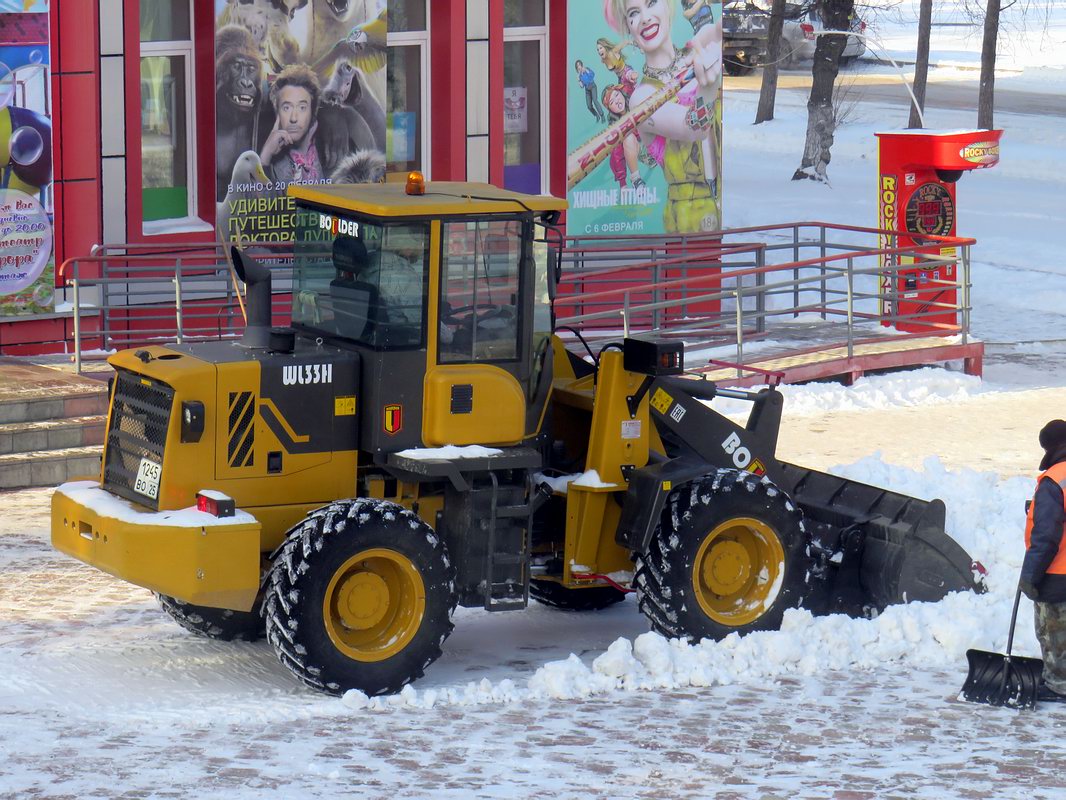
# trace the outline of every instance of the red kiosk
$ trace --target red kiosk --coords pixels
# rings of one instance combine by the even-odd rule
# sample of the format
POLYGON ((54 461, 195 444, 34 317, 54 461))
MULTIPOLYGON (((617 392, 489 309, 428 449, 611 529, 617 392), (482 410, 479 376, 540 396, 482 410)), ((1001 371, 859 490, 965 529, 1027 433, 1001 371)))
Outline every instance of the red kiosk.
MULTIPOLYGON (((965 171, 991 167, 999 161, 1001 130, 935 132, 917 130, 877 134, 879 155, 878 201, 880 229, 898 231, 895 247, 919 246, 931 255, 956 258, 955 248, 942 246, 928 237, 956 235, 956 182, 965 171)), ((940 325, 957 325, 956 311, 941 306, 957 303, 957 275, 955 262, 916 262, 913 257, 904 257, 896 264, 898 271, 882 273, 880 287, 882 316, 893 318, 897 330, 908 332, 933 331, 940 325), (891 284, 893 273, 896 277, 895 293, 891 284)), ((882 248, 893 247, 888 236, 883 236, 882 248)), ((893 321, 886 318, 883 324, 892 325, 893 321)), ((882 257, 882 266, 886 268, 886 257, 882 257)))

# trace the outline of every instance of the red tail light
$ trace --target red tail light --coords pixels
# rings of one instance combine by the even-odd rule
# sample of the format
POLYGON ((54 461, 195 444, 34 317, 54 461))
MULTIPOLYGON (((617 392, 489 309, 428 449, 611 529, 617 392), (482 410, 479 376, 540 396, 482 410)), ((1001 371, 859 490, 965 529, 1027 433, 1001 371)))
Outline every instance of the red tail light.
POLYGON ((801 23, 800 27, 803 33, 805 39, 809 40, 813 40, 815 38, 814 33, 814 28, 812 24, 808 23, 801 23))
POLYGON ((235 504, 234 500, 220 492, 209 490, 202 490, 196 494, 196 506, 198 511, 204 512, 220 518, 235 516, 235 504))

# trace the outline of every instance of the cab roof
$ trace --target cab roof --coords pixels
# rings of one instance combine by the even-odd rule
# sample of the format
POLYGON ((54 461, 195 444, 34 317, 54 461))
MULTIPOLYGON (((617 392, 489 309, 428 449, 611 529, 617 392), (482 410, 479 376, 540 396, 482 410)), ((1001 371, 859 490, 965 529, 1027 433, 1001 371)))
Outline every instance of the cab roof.
POLYGON ((567 206, 567 201, 548 195, 532 195, 501 189, 486 183, 427 181, 425 195, 407 195, 404 182, 377 184, 341 184, 293 185, 288 187, 288 196, 319 206, 376 217, 438 217, 502 213, 563 211, 567 206))

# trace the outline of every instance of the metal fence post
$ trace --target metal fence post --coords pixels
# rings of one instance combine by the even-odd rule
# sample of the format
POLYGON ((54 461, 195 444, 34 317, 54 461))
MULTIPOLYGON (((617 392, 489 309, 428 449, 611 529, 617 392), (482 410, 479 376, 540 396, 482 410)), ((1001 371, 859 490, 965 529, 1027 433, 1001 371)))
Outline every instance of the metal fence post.
POLYGON ((743 350, 743 326, 742 291, 742 286, 738 277, 738 286, 734 293, 736 300, 736 317, 737 355, 736 360, 737 366, 737 379, 742 378, 743 350))
POLYGON ((969 253, 970 249, 968 245, 963 245, 962 250, 961 268, 957 265, 957 280, 960 284, 958 293, 959 317, 961 328, 962 345, 966 345, 968 341, 968 332, 970 321, 969 316, 970 303, 969 299, 970 287, 970 262, 969 253))
MULTIPOLYGON (((661 311, 657 306, 663 299, 662 291, 658 286, 662 277, 661 266, 657 260, 654 260, 652 270, 652 281, 656 286, 652 294, 652 300, 653 306, 652 313, 651 326, 652 330, 658 330, 662 324, 662 316, 661 311)), ((628 310, 628 304, 629 296, 627 292, 626 297, 626 305, 628 310)))
POLYGON ((825 265, 826 251, 826 231, 824 225, 820 227, 820 258, 821 256, 820 268, 821 282, 820 280, 821 300, 821 316, 823 320, 827 320, 827 305, 828 301, 827 292, 827 271, 825 265))
POLYGON ((176 323, 177 331, 176 340, 179 345, 183 342, 183 323, 182 318, 183 312, 181 278, 181 258, 176 260, 174 281, 175 287, 175 303, 176 323))
POLYGON ((75 261, 75 276, 72 280, 73 314, 74 360, 76 373, 80 375, 82 371, 81 352, 80 300, 77 264, 75 261))
POLYGON ((853 344, 854 340, 853 321, 853 258, 849 256, 847 260, 847 353, 850 360, 853 356, 853 344))
POLYGON ((756 293, 756 330, 759 334, 765 332, 766 324, 766 317, 765 275, 762 269, 766 266, 765 251, 765 247, 760 247, 757 252, 756 259, 756 266, 758 270, 755 277, 756 293))

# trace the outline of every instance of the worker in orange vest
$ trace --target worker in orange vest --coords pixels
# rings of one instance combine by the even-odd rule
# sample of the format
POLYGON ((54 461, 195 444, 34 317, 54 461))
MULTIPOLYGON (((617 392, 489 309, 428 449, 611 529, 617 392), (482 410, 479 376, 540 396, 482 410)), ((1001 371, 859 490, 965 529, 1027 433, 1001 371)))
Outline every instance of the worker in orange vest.
POLYGON ((1025 535, 1026 551, 1021 571, 1020 590, 1034 602, 1035 627, 1044 662, 1042 682, 1037 695, 1040 700, 1066 702, 1066 545, 1066 500, 1063 493, 1066 488, 1066 420, 1056 419, 1046 424, 1039 433, 1039 444, 1046 452, 1039 466, 1042 472, 1038 479, 1034 497, 1028 508, 1025 535))

